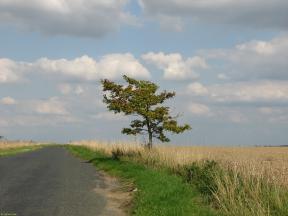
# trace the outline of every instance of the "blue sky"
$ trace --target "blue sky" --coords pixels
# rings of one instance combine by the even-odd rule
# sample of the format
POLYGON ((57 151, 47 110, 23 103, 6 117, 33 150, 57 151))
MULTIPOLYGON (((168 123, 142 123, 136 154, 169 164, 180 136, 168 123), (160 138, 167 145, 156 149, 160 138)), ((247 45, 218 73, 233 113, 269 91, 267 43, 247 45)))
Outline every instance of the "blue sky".
POLYGON ((120 82, 122 74, 127 74, 133 77, 157 82, 162 89, 175 90, 178 94, 170 103, 173 113, 181 113, 180 122, 190 123, 194 130, 177 136, 171 136, 172 143, 190 145, 278 145, 287 144, 288 114, 288 48, 288 13, 288 3, 284 0, 277 0, 264 3, 259 0, 244 0, 240 2, 235 0, 141 0, 137 1, 121 0, 89 0, 55 0, 51 1, 37 0, 29 0, 24 2, 20 0, 0 0, 0 133, 10 139, 48 140, 61 142, 83 139, 99 139, 106 140, 129 139, 120 133, 121 128, 129 123, 129 118, 108 113, 102 99, 100 79, 107 78, 120 82))

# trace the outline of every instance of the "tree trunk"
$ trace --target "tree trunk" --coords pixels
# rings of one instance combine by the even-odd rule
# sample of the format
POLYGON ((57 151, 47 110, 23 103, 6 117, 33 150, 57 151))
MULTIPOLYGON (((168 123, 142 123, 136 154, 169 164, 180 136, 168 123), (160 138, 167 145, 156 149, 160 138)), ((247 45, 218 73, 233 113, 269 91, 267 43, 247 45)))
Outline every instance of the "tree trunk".
POLYGON ((145 117, 146 121, 147 131, 148 129, 148 134, 149 138, 147 146, 150 151, 152 148, 152 143, 153 135, 152 130, 150 124, 149 118, 147 117, 145 117))
POLYGON ((148 130, 149 138, 148 144, 148 148, 149 150, 152 149, 152 134, 151 130, 148 130))

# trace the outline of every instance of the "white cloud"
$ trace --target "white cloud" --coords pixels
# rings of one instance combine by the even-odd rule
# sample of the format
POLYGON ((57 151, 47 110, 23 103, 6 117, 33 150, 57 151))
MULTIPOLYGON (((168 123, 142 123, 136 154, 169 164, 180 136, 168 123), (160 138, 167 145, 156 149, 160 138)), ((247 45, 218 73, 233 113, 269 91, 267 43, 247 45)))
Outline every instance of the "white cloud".
POLYGON ((235 111, 231 110, 233 111, 229 110, 231 111, 226 111, 223 113, 222 114, 222 119, 226 119, 225 118, 230 121, 234 123, 244 123, 248 122, 248 120, 246 116, 242 113, 238 111, 235 111))
POLYGON ((101 76, 113 79, 113 78, 121 76, 125 74, 129 76, 141 78, 149 78, 150 74, 146 68, 142 65, 139 62, 132 54, 128 53, 124 54, 113 54, 104 56, 99 62, 99 74, 101 70, 102 72, 101 76))
POLYGON ((262 102, 274 104, 275 103, 284 103, 288 102, 288 81, 250 81, 248 82, 236 82, 220 84, 216 84, 208 85, 204 86, 203 84, 197 82, 189 84, 184 92, 185 97, 190 96, 201 96, 201 98, 207 101, 215 103, 219 102, 222 103, 228 102, 247 103, 255 103, 262 102))
POLYGON ((260 55, 272 55, 275 53, 276 49, 277 48, 273 45, 277 45, 270 42, 260 41, 252 41, 247 43, 241 44, 240 44, 236 46, 237 50, 245 52, 251 52, 256 53, 260 55))
POLYGON ((69 94, 72 90, 72 88, 70 84, 64 83, 59 85, 58 84, 58 88, 61 93, 61 94, 65 95, 69 94))
POLYGON ((246 123, 250 121, 249 117, 247 116, 251 116, 251 112, 253 120, 258 119, 259 115, 257 117, 257 112, 254 111, 254 109, 248 111, 244 109, 237 107, 215 106, 209 106, 209 105, 197 102, 198 103, 191 103, 187 105, 187 109, 188 113, 190 113, 192 117, 210 118, 211 121, 225 121, 235 123, 246 123))
POLYGON ((273 106, 275 107, 262 107, 258 108, 259 113, 263 115, 266 120, 267 118, 269 122, 274 123, 288 123, 288 108, 286 107, 277 107, 273 106))
POLYGON ((18 64, 11 60, 9 59, 4 58, 0 59, 0 83, 11 83, 19 81, 21 78, 21 77, 18 64))
POLYGON ((208 94, 208 90, 205 86, 198 82, 194 82, 190 84, 189 84, 187 88, 187 93, 190 94, 200 96, 206 95, 208 94))
POLYGON ((22 115, 18 114, 20 115, 15 115, 7 117, 8 116, 1 116, 0 125, 2 127, 9 127, 13 128, 15 126, 19 126, 27 128, 27 127, 36 126, 43 126, 56 127, 63 124, 67 124, 76 123, 76 121, 79 125, 80 120, 76 118, 69 115, 56 115, 58 116, 42 115, 40 117, 36 115, 22 115))
MULTIPOLYGON (((20 80, 23 75, 23 72, 42 72, 48 74, 57 75, 57 79, 61 75, 70 78, 79 79, 85 81, 95 81, 103 78, 114 79, 121 78, 124 74, 136 78, 150 78, 150 73, 132 54, 128 53, 122 54, 111 54, 101 57, 99 61, 90 57, 85 55, 81 57, 70 60, 66 59, 56 59, 54 60, 46 58, 42 58, 34 62, 18 62, 7 59, 0 59, 0 82, 11 82, 20 80)), ((69 94, 69 86, 62 85, 58 89, 63 93, 69 94)), ((79 93, 80 89, 78 88, 77 92, 79 93)))
POLYGON ((140 4, 147 15, 157 16, 161 15, 172 16, 177 16, 185 18, 189 17, 193 19, 194 22, 204 22, 226 24, 234 24, 260 28, 269 28, 288 29, 287 19, 288 21, 288 2, 284 0, 262 1, 264 0, 218 0, 139 0, 140 4))
POLYGON ((193 116, 206 117, 211 117, 216 120, 238 123, 256 122, 287 123, 288 121, 288 109, 285 107, 288 102, 288 81, 269 81, 264 81, 235 82, 220 84, 204 85, 198 82, 188 85, 183 96, 186 102, 189 101, 197 101, 187 105, 187 109, 193 116))
POLYGON ((1 99, 0 102, 1 104, 8 105, 13 105, 17 104, 17 102, 14 98, 10 97, 5 97, 1 99))
POLYGON ((15 25, 28 30, 37 31, 45 34, 54 35, 67 35, 91 37, 99 37, 104 35, 119 28, 121 24, 131 24, 135 23, 135 19, 132 15, 125 11, 125 7, 129 1, 127 0, 92 0, 88 1, 82 0, 51 0, 47 1, 43 0, 28 0, 24 1, 20 0, 2 0, 0 3, 0 22, 7 24, 7 23, 11 23, 15 25))
POLYGON ((203 104, 197 103, 191 103, 188 108, 188 110, 192 115, 199 116, 211 116, 212 114, 209 107, 203 104))
POLYGON ((288 117, 288 108, 286 107, 279 107, 275 106, 273 107, 269 107, 265 106, 267 107, 262 107, 258 108, 258 110, 261 114, 269 116, 270 115, 281 115, 286 114, 288 117))
POLYGON ((56 97, 49 98, 51 99, 36 102, 35 107, 35 111, 40 114, 47 114, 62 115, 66 115, 70 113, 66 110, 65 103, 60 100, 60 99, 56 97))
POLYGON ((42 58, 33 63, 31 69, 34 70, 39 70, 43 72, 43 71, 49 73, 62 74, 71 77, 79 78, 87 80, 93 80, 97 78, 97 64, 95 60, 94 59, 87 56, 81 56, 83 57, 76 58, 72 60, 62 59, 56 59, 54 60, 46 58, 42 58))
POLYGON ((80 86, 78 85, 75 89, 75 94, 80 95, 84 93, 84 89, 80 86))
POLYGON ((85 90, 79 85, 78 85, 74 87, 73 85, 67 83, 63 83, 58 85, 58 88, 61 94, 66 95, 73 93, 77 94, 75 95, 80 95, 84 93, 85 90))
POLYGON ((256 40, 236 45, 233 49, 208 50, 200 52, 204 56, 208 59, 213 59, 222 60, 223 67, 225 71, 225 75, 230 78, 245 80, 258 79, 280 79, 278 80, 288 79, 288 74, 287 70, 288 66, 288 36, 284 36, 280 37, 276 37, 269 41, 258 41, 256 40))
POLYGON ((215 101, 224 102, 234 102, 232 101, 239 102, 279 102, 283 101, 288 102, 288 82, 284 81, 283 82, 279 81, 258 81, 254 82, 248 82, 232 83, 220 85, 215 85, 207 87, 209 91, 209 97, 215 101))
POLYGON ((37 99, 27 99, 17 100, 7 97, 0 100, 0 104, 5 103, 6 105, 15 104, 13 108, 6 106, 2 106, 0 114, 0 119, 2 120, 2 124, 0 121, 0 126, 6 127, 21 126, 29 127, 32 126, 42 126, 46 125, 53 126, 58 126, 62 124, 66 124, 74 122, 81 122, 82 120, 77 116, 77 112, 75 113, 75 109, 71 109, 73 102, 78 104, 78 101, 65 100, 65 98, 53 97, 46 99, 41 100, 37 99))
POLYGON ((111 54, 104 56, 98 61, 88 56, 84 56, 71 60, 63 59, 53 60, 45 58, 40 59, 33 64, 33 67, 45 72, 50 73, 55 73, 62 74, 69 77, 72 77, 89 81, 90 80, 98 80, 102 78, 115 79, 120 78, 123 74, 130 76, 140 78, 149 78, 150 74, 146 68, 130 53, 123 54, 111 54))
POLYGON ((217 78, 221 80, 229 80, 229 78, 226 74, 222 73, 221 73, 217 75, 217 78))
POLYGON ((198 56, 193 57, 191 58, 183 59, 183 58, 180 53, 165 54, 162 52, 157 53, 151 52, 146 54, 142 55, 142 57, 146 62, 154 65, 159 69, 164 70, 164 78, 170 80, 175 80, 194 79, 198 77, 196 70, 206 69, 208 67, 204 59, 198 56))
POLYGON ((93 116, 92 117, 92 118, 97 119, 112 121, 121 121, 125 120, 125 116, 121 114, 116 114, 112 112, 101 112, 93 116))
MULTIPOLYGON (((191 103, 189 104, 188 105, 187 110, 192 116, 206 118, 210 118, 211 120, 232 122, 233 123, 244 123, 249 122, 249 120, 247 116, 249 116, 249 112, 238 107, 230 108, 232 107, 214 106, 211 107, 206 104, 200 103, 191 103)), ((255 114, 253 114, 253 117, 255 117, 255 114)))

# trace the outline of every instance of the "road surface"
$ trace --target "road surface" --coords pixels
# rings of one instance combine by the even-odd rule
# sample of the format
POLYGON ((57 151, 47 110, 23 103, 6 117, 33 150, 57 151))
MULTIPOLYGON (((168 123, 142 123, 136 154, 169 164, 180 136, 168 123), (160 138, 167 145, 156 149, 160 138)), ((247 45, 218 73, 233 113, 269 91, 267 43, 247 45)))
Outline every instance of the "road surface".
POLYGON ((60 147, 48 147, 42 149, 7 157, 0 157, 0 215, 21 216, 84 216, 103 215, 103 212, 107 212, 105 194, 99 194, 94 189, 98 187, 105 187, 105 182, 101 176, 92 165, 72 156, 68 151, 60 147))

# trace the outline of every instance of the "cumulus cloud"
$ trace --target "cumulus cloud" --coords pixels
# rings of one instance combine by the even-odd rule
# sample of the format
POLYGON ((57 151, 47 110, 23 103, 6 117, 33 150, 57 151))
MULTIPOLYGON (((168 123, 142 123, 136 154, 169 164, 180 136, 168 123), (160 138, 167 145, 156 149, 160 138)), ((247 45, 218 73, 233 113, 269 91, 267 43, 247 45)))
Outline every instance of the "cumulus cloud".
POLYGON ((69 115, 57 115, 52 117, 51 115, 41 115, 41 117, 36 115, 25 115, 17 114, 19 115, 7 116, 1 116, 0 125, 2 127, 11 127, 18 126, 26 128, 33 126, 31 127, 39 126, 41 127, 46 126, 55 127, 59 126, 63 124, 67 124, 68 125, 72 123, 78 123, 81 121, 80 120, 69 115))
POLYGON ((58 85, 58 88, 61 94, 66 95, 73 93, 77 95, 79 95, 83 94, 85 90, 84 89, 82 86, 78 85, 74 87, 73 85, 67 83, 63 83, 58 85))
POLYGON ((187 88, 187 89, 188 94, 197 95, 195 96, 200 96, 207 95, 208 93, 208 89, 202 84, 198 82, 194 82, 190 84, 189 84, 187 88))
POLYGON ((222 73, 221 73, 217 75, 217 78, 220 80, 229 80, 229 78, 226 74, 222 73))
MULTIPOLYGON (((252 119, 252 121, 259 120, 258 110, 253 108, 248 110, 240 107, 234 107, 232 108, 228 106, 218 106, 201 103, 200 102, 194 103, 194 102, 187 105, 187 111, 192 117, 205 118, 209 118, 211 122, 212 121, 223 121, 235 123, 237 124, 250 122, 252 119)), ((276 117, 274 115, 270 115, 271 119, 276 117)), ((260 118, 261 121, 264 118, 260 118)))
POLYGON ((248 117, 246 115, 239 111, 231 110, 225 110, 225 108, 223 113, 223 110, 218 113, 218 114, 220 118, 229 120, 230 122, 237 123, 245 123, 249 121, 248 117))
POLYGON ((199 116, 211 116, 212 114, 209 107, 206 105, 198 103, 191 103, 188 108, 188 110, 192 115, 199 116))
POLYGON ((181 54, 177 53, 168 54, 164 54, 163 52, 156 53, 152 52, 142 55, 142 57, 147 63, 155 65, 158 69, 160 69, 164 71, 164 79, 171 80, 175 80, 194 79, 198 77, 196 70, 206 69, 208 67, 204 59, 198 56, 197 56, 190 58, 184 59, 181 54))
POLYGON ((256 81, 235 82, 216 84, 204 85, 198 82, 194 82, 187 86, 183 98, 186 101, 193 101, 193 103, 187 104, 187 111, 193 115, 191 116, 205 117, 209 117, 215 120, 226 121, 236 123, 259 122, 264 121, 274 123, 288 123, 288 117, 286 105, 288 104, 288 81, 267 81, 260 80, 256 81))
MULTIPOLYGON (((150 78, 150 73, 133 55, 129 53, 123 54, 111 54, 103 56, 99 61, 90 57, 85 55, 71 60, 65 59, 55 59, 41 58, 34 62, 17 62, 7 59, 0 59, 0 68, 4 69, 0 73, 0 81, 5 82, 10 82, 15 81, 20 79, 20 72, 40 72, 48 74, 61 75, 65 77, 77 79, 84 81, 93 81, 101 79, 101 78, 116 79, 120 78, 124 74, 132 77, 139 78, 150 78)), ((68 93, 72 90, 67 86, 59 86, 60 90, 64 93, 68 93)), ((78 88, 77 92, 80 93, 81 89, 78 88)))
POLYGON ((275 107, 277 108, 273 107, 261 107, 257 110, 262 114, 268 115, 273 114, 277 114, 282 113, 282 109, 275 107))
POLYGON ((6 105, 13 105, 17 104, 17 102, 14 98, 7 96, 9 97, 5 97, 0 100, 0 103, 6 105))
POLYGON ((271 107, 262 107, 258 108, 258 112, 263 115, 266 120, 267 118, 269 122, 274 123, 288 123, 288 108, 286 107, 273 107, 269 106, 271 107))
POLYGON ((61 93, 61 94, 65 95, 69 94, 72 90, 72 88, 70 84, 64 83, 62 84, 60 84, 59 83, 58 88, 61 93))
POLYGON ((105 120, 110 121, 121 121, 125 120, 125 116, 121 114, 117 114, 110 112, 101 112, 97 114, 92 116, 92 118, 97 119, 105 120))
POLYGON ((49 98, 51 99, 41 101, 37 101, 35 105, 35 111, 40 114, 46 114, 61 115, 65 115, 69 114, 65 106, 66 106, 65 103, 64 103, 56 97, 49 98))
POLYGON ((287 102, 288 100, 288 82, 283 82, 277 81, 279 82, 267 81, 259 81, 255 82, 245 82, 229 84, 220 85, 216 85, 209 88, 209 90, 211 93, 211 97, 218 101, 240 101, 245 102, 262 101, 273 102, 277 101, 282 102, 280 101, 287 102))
POLYGON ((0 127, 8 127, 19 126, 23 127, 38 126, 58 126, 62 124, 68 124, 78 122, 78 124, 81 120, 75 113, 71 113, 70 107, 72 104, 67 100, 63 100, 65 98, 53 97, 46 99, 28 99, 16 100, 10 97, 5 97, 0 100, 0 104, 4 104, 8 106, 2 106, 0 114, 0 127), (14 105, 13 109, 7 105, 14 105), (69 111, 67 110, 69 106, 69 111))
POLYGON ((278 80, 288 79, 288 74, 287 70, 288 66, 288 36, 283 36, 281 37, 276 37, 269 41, 263 41, 255 40, 240 44, 237 45, 232 49, 207 50, 201 52, 204 57, 210 59, 215 59, 223 61, 223 67, 226 73, 225 75, 217 78, 231 78, 244 80, 259 79, 280 79, 278 80))
POLYGON ((17 82, 21 80, 21 75, 19 69, 21 63, 17 63, 9 59, 3 58, 4 59, 0 59, 0 83, 10 83, 17 82))
POLYGON ((258 102, 266 102, 270 103, 277 102, 288 102, 288 81, 251 81, 249 82, 240 82, 220 84, 216 84, 207 86, 203 86, 202 84, 198 83, 193 83, 187 86, 187 94, 200 96, 207 97, 210 101, 217 102, 241 102, 245 103, 258 102))
POLYGON ((124 54, 112 54, 104 56, 98 61, 86 55, 72 60, 63 59, 53 60, 46 58, 40 59, 33 64, 32 68, 39 69, 40 71, 44 71, 48 73, 56 73, 72 77, 89 81, 93 80, 97 80, 103 78, 113 79, 118 78, 125 74, 129 76, 141 78, 149 78, 150 75, 147 69, 130 53, 124 54))
POLYGON ((48 1, 42 0, 28 0, 24 1, 20 0, 2 0, 0 3, 0 22, 7 24, 7 23, 11 23, 28 30, 37 31, 45 34, 54 35, 66 35, 92 37, 100 37, 118 28, 122 24, 133 24, 137 21, 129 12, 125 11, 125 6, 128 4, 129 0, 92 0, 88 1, 82 0, 52 0, 48 1))
POLYGON ((231 107, 219 106, 212 106, 210 105, 197 102, 198 103, 191 103, 187 105, 187 110, 193 118, 194 117, 208 118, 212 121, 225 121, 239 124, 240 123, 245 123, 249 122, 249 117, 252 115, 253 120, 257 119, 260 116, 257 116, 257 109, 256 111, 253 109, 248 112, 244 109, 237 107, 231 109, 231 107))
POLYGON ((76 87, 74 92, 76 93, 74 94, 80 95, 84 93, 84 89, 79 85, 77 86, 76 87))
POLYGON ((195 0, 139 0, 139 2, 146 14, 156 16, 160 15, 175 16, 179 16, 183 18, 190 17, 196 22, 203 22, 233 24, 262 28, 269 28, 288 29, 287 19, 288 21, 288 2, 285 0, 264 1, 260 0, 207 0, 203 1, 195 0))

